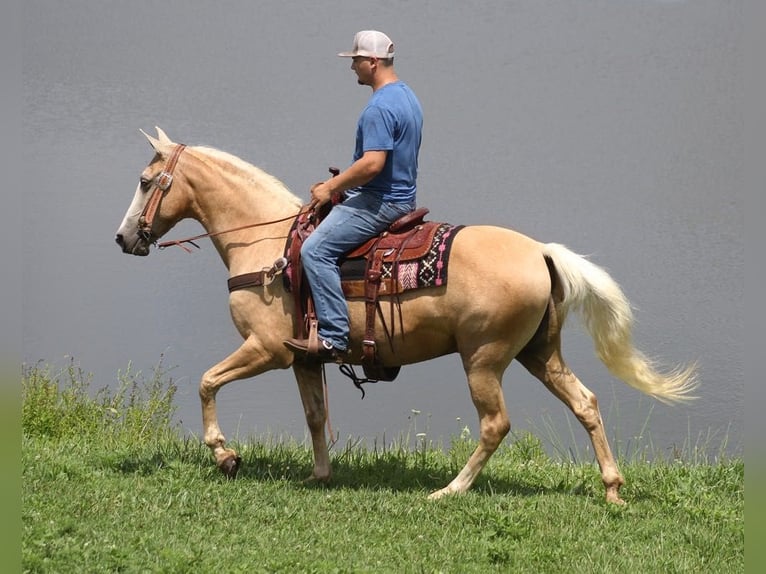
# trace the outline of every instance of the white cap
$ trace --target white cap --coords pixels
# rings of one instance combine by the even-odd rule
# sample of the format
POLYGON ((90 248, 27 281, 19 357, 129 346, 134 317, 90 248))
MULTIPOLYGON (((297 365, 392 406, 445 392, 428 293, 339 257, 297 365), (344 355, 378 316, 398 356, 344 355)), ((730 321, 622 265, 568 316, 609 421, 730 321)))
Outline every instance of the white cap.
POLYGON ((352 50, 348 52, 342 52, 337 55, 344 57, 354 57, 358 56, 369 57, 375 57, 381 59, 389 59, 394 57, 394 46, 392 40, 385 34, 379 31, 371 30, 366 30, 355 33, 352 50))

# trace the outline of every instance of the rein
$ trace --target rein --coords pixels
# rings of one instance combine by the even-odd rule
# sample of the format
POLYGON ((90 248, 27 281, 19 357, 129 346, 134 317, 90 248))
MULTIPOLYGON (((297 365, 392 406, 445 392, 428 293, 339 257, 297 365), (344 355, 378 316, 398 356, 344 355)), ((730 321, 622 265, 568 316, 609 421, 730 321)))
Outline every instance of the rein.
POLYGON ((313 203, 306 206, 302 206, 298 213, 281 218, 264 222, 249 224, 230 229, 213 232, 205 233, 182 239, 167 241, 157 244, 157 248, 161 250, 167 247, 177 245, 190 254, 192 250, 181 244, 189 243, 198 249, 201 248, 194 242, 199 239, 218 236, 224 234, 250 228, 270 225, 293 219, 311 211, 314 207, 313 203))

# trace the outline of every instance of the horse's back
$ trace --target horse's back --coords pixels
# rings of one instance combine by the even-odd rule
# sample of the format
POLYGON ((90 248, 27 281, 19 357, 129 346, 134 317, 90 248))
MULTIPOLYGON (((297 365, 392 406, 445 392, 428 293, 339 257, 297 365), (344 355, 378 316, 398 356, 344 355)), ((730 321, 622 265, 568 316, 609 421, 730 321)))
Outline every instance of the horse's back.
POLYGON ((488 291, 492 291, 492 285, 509 294, 522 292, 527 296, 537 293, 542 303, 546 305, 550 290, 550 276, 543 254, 543 245, 534 239, 512 229, 493 226, 466 226, 455 237, 450 258, 450 269, 449 282, 457 281, 462 283, 461 278, 472 282, 479 281, 488 291))

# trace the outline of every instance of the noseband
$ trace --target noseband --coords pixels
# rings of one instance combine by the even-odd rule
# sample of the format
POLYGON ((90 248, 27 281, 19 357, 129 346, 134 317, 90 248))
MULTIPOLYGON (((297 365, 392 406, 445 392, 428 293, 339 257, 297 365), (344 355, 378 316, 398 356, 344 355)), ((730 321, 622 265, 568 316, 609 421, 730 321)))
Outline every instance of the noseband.
POLYGON ((183 144, 178 144, 173 150, 167 161, 163 170, 154 178, 152 195, 143 210, 138 223, 138 235, 147 242, 151 241, 153 220, 159 208, 164 193, 169 190, 173 181, 173 173, 180 155, 187 146, 183 144))

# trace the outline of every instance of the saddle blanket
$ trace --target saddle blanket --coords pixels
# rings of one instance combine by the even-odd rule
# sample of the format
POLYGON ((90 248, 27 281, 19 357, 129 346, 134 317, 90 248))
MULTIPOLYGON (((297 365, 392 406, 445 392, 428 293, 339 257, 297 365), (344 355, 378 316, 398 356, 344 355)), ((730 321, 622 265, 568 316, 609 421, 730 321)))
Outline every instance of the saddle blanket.
MULTIPOLYGON (((464 226, 440 223, 434 234, 430 247, 424 255, 417 259, 388 262, 384 261, 381 270, 381 295, 428 287, 437 287, 446 285, 450 250, 455 236, 464 226)), ((340 266, 343 288, 347 297, 364 297, 363 288, 367 263, 364 257, 342 259, 340 266)))

